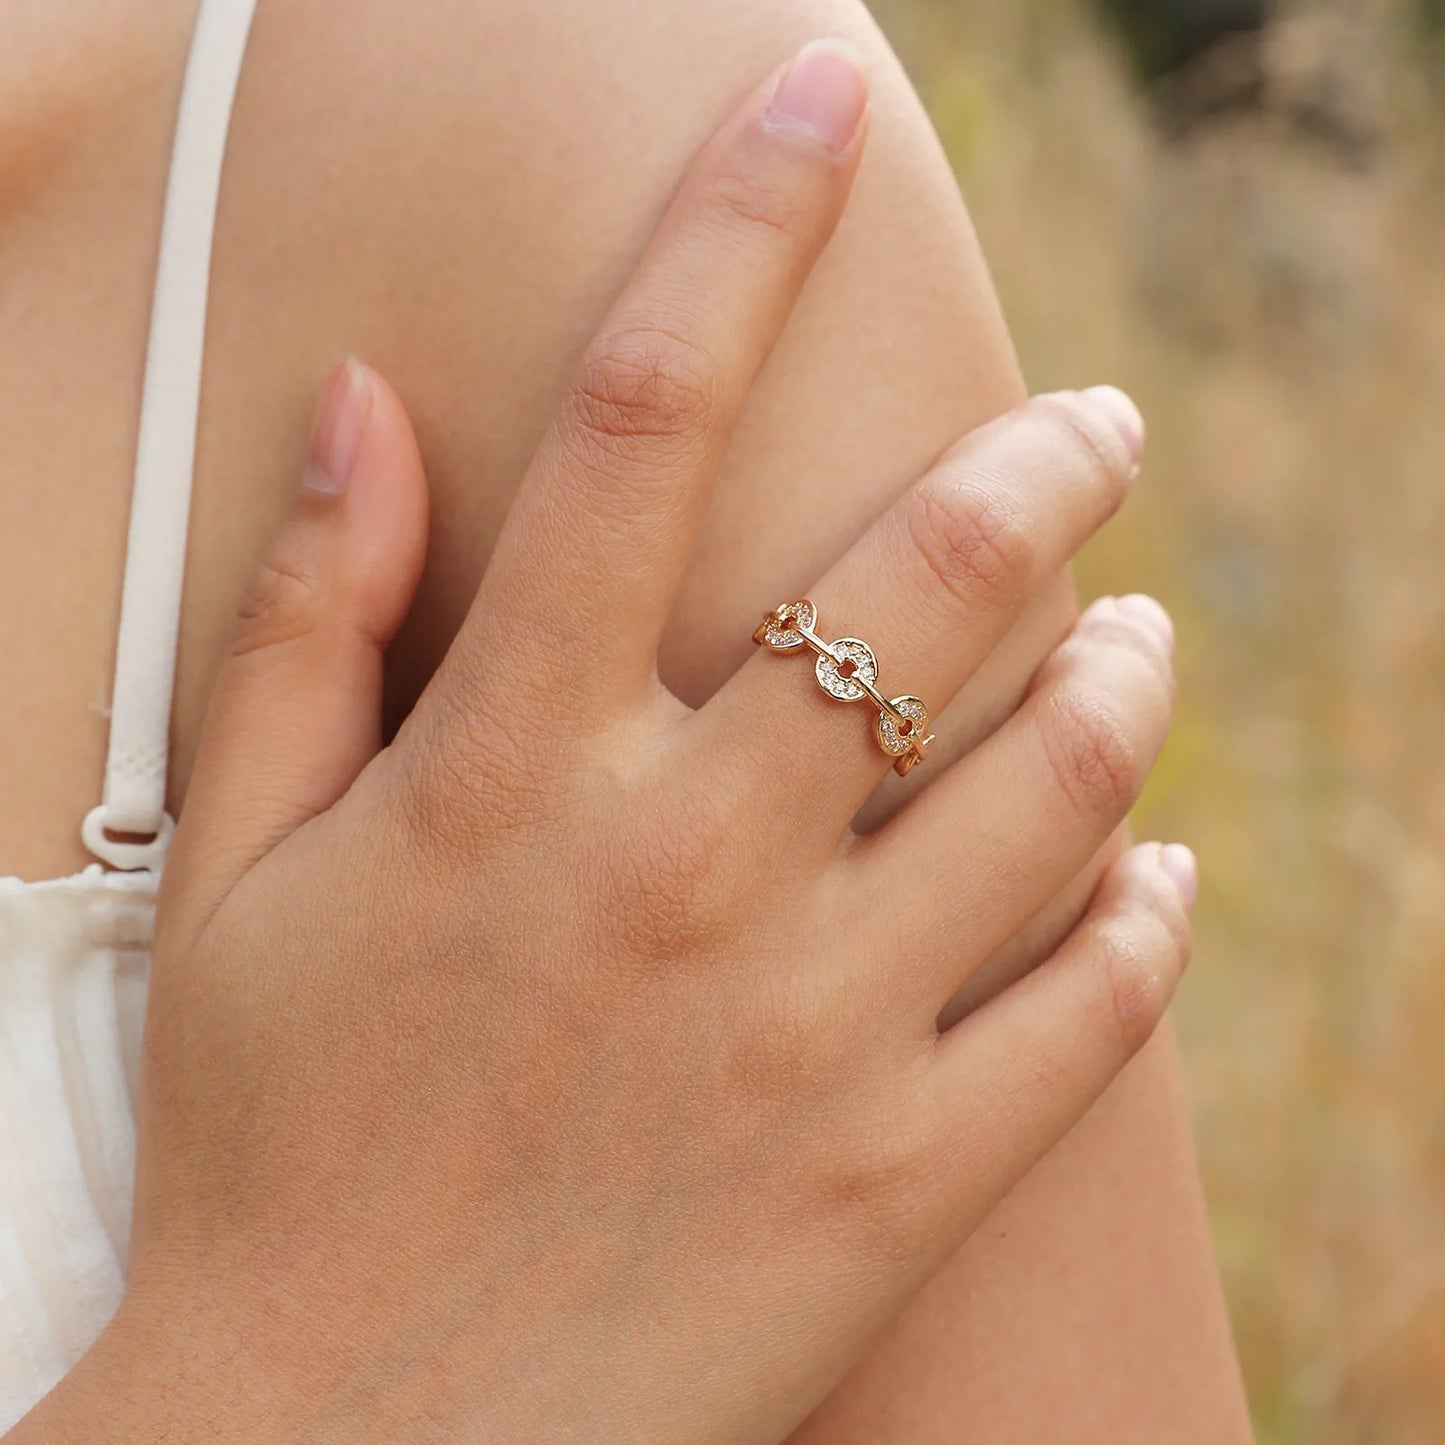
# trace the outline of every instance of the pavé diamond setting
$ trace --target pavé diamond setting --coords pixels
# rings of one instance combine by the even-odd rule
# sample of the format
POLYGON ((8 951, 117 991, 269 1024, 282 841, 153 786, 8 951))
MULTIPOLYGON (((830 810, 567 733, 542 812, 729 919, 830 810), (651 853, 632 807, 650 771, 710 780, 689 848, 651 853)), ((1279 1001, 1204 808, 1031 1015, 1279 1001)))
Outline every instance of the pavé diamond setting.
POLYGON ((875 684, 878 676, 878 664, 870 648, 859 639, 841 638, 830 644, 829 651, 818 654, 815 671, 819 685, 832 696, 842 701, 858 701, 866 695, 865 684, 875 684))
POLYGON ((805 647, 816 654, 815 675, 819 686, 830 696, 844 703, 869 699, 878 707, 873 729, 875 740, 882 751, 893 759, 894 770, 902 776, 926 758, 926 748, 934 739, 928 732, 928 710, 920 699, 910 694, 888 699, 876 686, 880 667, 871 648, 859 638, 845 637, 827 643, 816 633, 817 609, 811 601, 803 599, 782 604, 765 615, 753 636, 756 643, 775 653, 791 653, 805 647))

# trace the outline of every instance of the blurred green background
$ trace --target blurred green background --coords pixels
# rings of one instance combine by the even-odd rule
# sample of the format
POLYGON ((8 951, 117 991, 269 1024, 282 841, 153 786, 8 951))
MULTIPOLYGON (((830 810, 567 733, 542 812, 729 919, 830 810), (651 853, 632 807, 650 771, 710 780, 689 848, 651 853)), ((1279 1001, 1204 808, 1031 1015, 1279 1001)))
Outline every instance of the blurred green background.
POLYGON ((1033 389, 1114 379, 1138 397, 1152 430, 1144 482, 1134 502, 1083 560, 1084 591, 1153 590, 1179 623, 1182 694, 1174 738, 1139 813, 1142 833, 1192 841, 1204 867, 1196 962, 1177 1010, 1214 1227, 1260 1439, 1266 1445, 1412 1445, 1445 1437, 1445 468, 1445 0, 1272 4, 1265 0, 876 0, 874 8, 924 93, 973 210, 1033 389))

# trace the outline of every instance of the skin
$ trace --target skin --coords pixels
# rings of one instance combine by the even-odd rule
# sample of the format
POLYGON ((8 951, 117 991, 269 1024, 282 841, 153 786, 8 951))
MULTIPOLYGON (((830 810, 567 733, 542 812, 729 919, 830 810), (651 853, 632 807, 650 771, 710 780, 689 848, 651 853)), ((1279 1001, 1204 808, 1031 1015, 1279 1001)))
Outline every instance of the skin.
MULTIPOLYGON (((176 801, 183 795, 203 711, 246 576, 288 502, 310 398, 335 355, 360 349, 398 384, 418 422, 436 518, 420 599, 394 653, 393 718, 422 687, 465 611, 509 500, 580 347, 627 273, 685 158, 755 77, 812 33, 852 34, 874 71, 873 142, 851 210, 744 412, 663 645, 662 675, 687 702, 702 702, 742 659, 759 609, 809 585, 899 490, 958 433, 1020 399, 1018 376, 958 197, 915 101, 860 11, 843 4, 569 8, 542 33, 528 6, 405 7, 374 0, 343 30, 322 5, 263 6, 239 104, 222 207, 176 730, 176 801), (549 156, 547 167, 516 165, 519 146, 549 156), (316 114, 345 118, 318 133, 316 114)), ((4 654, 25 704, 1 718, 7 868, 33 878, 79 866, 71 828, 94 800, 104 743, 103 700, 133 435, 139 358, 167 144, 191 6, 159 4, 142 35, 101 8, 21 6, 0 70, 10 135, 28 140, 0 157, 3 269, 26 278, 26 307, 9 309, 0 398, 8 451, 28 488, 0 488, 0 537, 46 536, 44 549, 10 543, 1 577, 4 654)), ((1246 1438, 1169 1042, 1162 1036, 937 1277, 814 1427, 821 1439, 952 1439, 962 1416, 986 1439, 1246 1438)), ((1040 584, 1036 604, 943 719, 937 762, 962 751, 1011 712, 1041 657, 1067 631, 1073 607, 1063 579, 1040 584)), ((1087 876, 979 977, 990 988, 1051 949, 1092 887, 1087 876)), ((870 820, 898 804, 896 784, 882 792, 870 820)))
MULTIPOLYGON (((126 1299, 98 1346, 13 1439, 334 1440, 778 1440, 818 1405, 880 1327, 1075 1122, 1155 1029, 1187 959, 1194 873, 1187 850, 1138 847, 1108 868, 1082 921, 1040 967, 940 1034, 938 1011, 1097 851, 1119 826, 1164 738, 1172 702, 1168 619, 1142 599, 1093 608, 1048 660, 1016 715, 883 827, 860 838, 851 821, 890 763, 855 713, 780 684, 775 658, 756 653, 703 708, 691 710, 659 681, 658 652, 734 422, 845 202, 866 135, 866 81, 851 55, 814 46, 753 94, 694 162, 633 277, 589 344, 531 462, 461 633, 392 744, 379 750, 383 660, 420 579, 426 528, 426 477, 400 400, 373 371, 347 363, 321 405, 300 502, 246 596, 212 699, 160 904, 140 1093, 136 1215, 126 1299), (784 736, 816 720, 826 746, 797 770, 813 786, 800 808, 758 718, 771 701, 784 736), (879 904, 912 888, 912 917, 883 921, 879 904), (130 1408, 94 1410, 127 1379, 130 1408), (587 1001, 559 1028, 559 996, 587 1001)), ((1122 502, 1143 435, 1115 392, 1043 397, 975 433, 922 476, 811 589, 824 613, 872 605, 886 654, 946 704, 1050 576, 1122 502)))

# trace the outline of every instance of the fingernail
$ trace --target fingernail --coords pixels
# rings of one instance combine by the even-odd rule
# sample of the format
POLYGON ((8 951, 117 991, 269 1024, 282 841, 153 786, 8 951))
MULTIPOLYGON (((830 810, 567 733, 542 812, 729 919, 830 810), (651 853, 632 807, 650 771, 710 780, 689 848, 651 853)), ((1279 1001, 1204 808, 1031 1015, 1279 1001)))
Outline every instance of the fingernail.
POLYGON ((1172 655, 1175 643, 1175 633, 1171 618, 1165 608, 1154 598, 1141 594, 1130 594, 1118 599, 1117 606, 1119 612, 1129 619, 1146 628, 1156 636, 1167 651, 1172 655))
POLYGON ((1187 909, 1192 909, 1197 898, 1199 879, 1198 865, 1194 852, 1187 846, 1178 842, 1161 846, 1159 860, 1161 868, 1174 884, 1182 898, 1187 909))
POLYGON ((784 74, 767 106, 766 121, 771 128, 810 135, 836 154, 846 150, 856 134, 867 104, 867 84, 854 49, 846 41, 830 39, 814 41, 803 49, 784 74))
POLYGON ((370 411, 372 396, 371 383, 365 367, 353 357, 348 357, 331 375, 319 401, 313 424, 310 453, 303 478, 303 489, 314 494, 336 496, 344 492, 348 484, 358 448, 370 411))
POLYGON ((1095 411, 1113 426, 1126 446, 1131 461, 1137 467, 1143 454, 1146 432, 1144 421, 1138 407, 1126 393, 1113 385, 1100 385, 1087 388, 1078 393, 1080 400, 1095 411))

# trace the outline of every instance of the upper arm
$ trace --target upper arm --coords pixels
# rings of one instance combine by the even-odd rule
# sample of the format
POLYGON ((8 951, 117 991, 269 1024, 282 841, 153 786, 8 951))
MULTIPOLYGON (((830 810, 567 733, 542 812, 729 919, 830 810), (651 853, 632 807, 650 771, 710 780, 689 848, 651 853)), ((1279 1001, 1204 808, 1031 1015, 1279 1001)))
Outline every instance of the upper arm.
MULTIPOLYGON (((751 404, 725 470, 665 664, 675 686, 696 700, 741 656, 756 609, 816 574, 937 451, 968 427, 1018 401, 1022 389, 974 237, 949 169, 907 81, 861 5, 851 0, 696 0, 672 7, 642 0, 460 3, 361 0, 339 26, 334 6, 307 3, 261 6, 237 112, 220 219, 195 540, 207 572, 235 588, 275 516, 317 381, 343 352, 354 349, 391 379, 414 411, 428 466, 436 521, 427 580, 394 661, 400 698, 422 686, 465 609, 512 494, 573 360, 624 279, 688 157, 743 93, 801 43, 818 34, 848 34, 866 51, 874 82, 872 137, 852 204, 751 404), (244 525, 251 546, 240 559, 230 492, 264 478, 244 525), (239 460, 234 437, 260 462, 239 460)), ((213 639, 192 647, 198 693, 213 639)))

